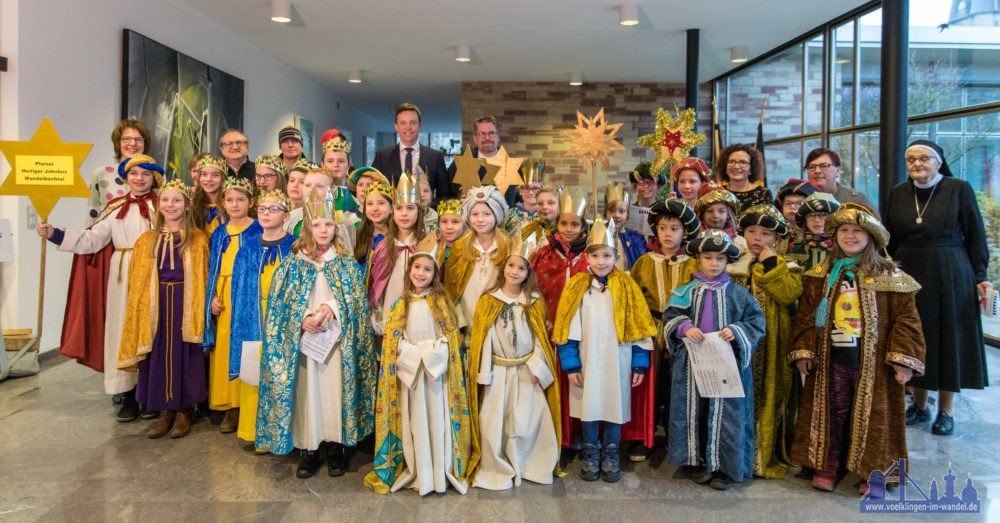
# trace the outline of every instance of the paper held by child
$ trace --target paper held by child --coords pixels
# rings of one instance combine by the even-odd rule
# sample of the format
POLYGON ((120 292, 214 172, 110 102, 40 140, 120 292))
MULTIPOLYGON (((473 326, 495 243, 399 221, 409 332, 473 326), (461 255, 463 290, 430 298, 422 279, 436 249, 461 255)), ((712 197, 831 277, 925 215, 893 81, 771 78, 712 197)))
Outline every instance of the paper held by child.
POLYGON ((692 369, 699 394, 705 398, 741 398, 745 396, 742 383, 732 347, 729 342, 722 340, 717 332, 705 333, 703 342, 695 342, 687 338, 684 339, 690 359, 692 369))
POLYGON ((341 335, 341 331, 340 322, 333 318, 327 325, 325 330, 319 333, 304 332, 301 337, 299 350, 304 355, 321 364, 325 364, 330 354, 333 350, 341 335))
POLYGON ((239 375, 240 380, 248 385, 255 386, 259 386, 260 362, 262 341, 242 341, 242 354, 239 375))

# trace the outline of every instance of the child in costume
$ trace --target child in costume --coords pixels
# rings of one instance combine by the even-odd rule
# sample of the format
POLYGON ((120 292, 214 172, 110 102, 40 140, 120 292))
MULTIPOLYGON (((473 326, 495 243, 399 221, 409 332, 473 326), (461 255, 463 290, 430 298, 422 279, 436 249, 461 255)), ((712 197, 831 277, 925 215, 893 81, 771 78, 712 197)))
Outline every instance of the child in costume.
POLYGON ((553 186, 542 186, 535 194, 535 200, 536 214, 534 218, 525 222, 521 228, 522 239, 534 235, 541 238, 546 241, 555 229, 559 214, 559 205, 561 190, 553 186))
POLYGON ((817 191, 816 187, 810 181, 792 178, 779 188, 774 205, 781 213, 789 227, 789 232, 785 240, 778 245, 778 253, 785 254, 794 244, 802 242, 803 232, 795 218, 797 212, 806 198, 817 191))
POLYGON ((286 193, 289 199, 291 207, 290 212, 297 212, 300 217, 302 212, 299 210, 302 206, 305 198, 303 190, 303 185, 305 177, 308 171, 308 167, 302 162, 296 162, 287 174, 286 193))
POLYGON ((262 232, 261 226, 249 214, 254 204, 254 192, 249 181, 238 178, 227 178, 222 194, 227 221, 216 229, 210 240, 209 270, 206 290, 205 311, 205 332, 203 346, 211 351, 209 359, 209 405, 212 410, 225 411, 225 416, 219 427, 220 433, 234 433, 238 427, 240 400, 240 380, 230 378, 230 360, 235 356, 231 352, 231 330, 233 315, 233 294, 232 277, 236 256, 242 245, 262 232))
POLYGON ((420 196, 419 206, 425 211, 425 232, 429 233, 432 232, 437 233, 439 230, 439 214, 431 205, 433 199, 433 195, 429 181, 421 172, 418 166, 417 173, 420 173, 417 177, 419 186, 420 196))
MULTIPOLYGON (((352 209, 356 209, 353 199, 346 187, 336 185, 333 174, 325 168, 314 167, 308 170, 302 184, 302 189, 305 194, 310 194, 314 190, 321 195, 325 195, 328 191, 332 192, 337 216, 336 224, 340 231, 342 240, 349 249, 353 250, 355 243, 359 219, 352 209)), ((303 219, 303 210, 300 208, 293 211, 285 225, 285 230, 297 238, 301 235, 303 219)))
POLYGON ((454 307, 441 285, 434 249, 438 243, 434 235, 428 235, 409 260, 405 293, 392 304, 384 338, 376 404, 376 439, 373 471, 365 477, 365 484, 381 495, 407 487, 414 488, 422 495, 432 492, 444 493, 449 485, 464 495, 467 491, 469 479, 479 460, 479 442, 471 437, 470 407, 466 396, 466 381, 459 352, 460 342, 454 307))
POLYGON ((754 410, 756 425, 756 455, 754 461, 754 475, 768 479, 783 478, 787 472, 788 450, 785 436, 794 407, 789 404, 793 375, 783 359, 789 341, 792 315, 796 301, 802 292, 801 269, 794 261, 787 260, 776 252, 779 244, 789 231, 784 218, 772 204, 761 204, 748 207, 740 217, 738 227, 748 246, 738 261, 729 265, 727 269, 734 282, 748 289, 764 311, 766 322, 766 330, 762 345, 753 355, 754 410))
POLYGON ((651 172, 651 162, 644 161, 639 163, 629 175, 629 180, 636 193, 636 200, 631 206, 626 227, 631 230, 638 231, 645 239, 653 235, 648 223, 648 212, 651 206, 655 203, 658 190, 666 185, 667 178, 664 172, 656 173, 651 172))
POLYGON ((742 252, 746 250, 745 240, 738 237, 737 226, 737 217, 740 204, 738 199, 728 190, 718 188, 710 191, 698 199, 697 203, 694 207, 696 214, 702 224, 702 230, 714 229, 723 231, 730 237, 742 252))
POLYGON ((715 229, 701 232, 687 244, 686 252, 697 259, 700 270, 695 272, 693 281, 674 289, 663 316, 664 334, 671 354, 672 376, 668 438, 668 459, 671 464, 679 467, 674 475, 674 479, 691 479, 700 484, 709 483, 714 489, 727 490, 732 481, 740 482, 753 473, 755 449, 754 412, 754 378, 750 367, 752 355, 764 335, 765 321, 762 311, 747 289, 733 282, 726 271, 727 264, 739 259, 740 250, 724 232, 715 229), (701 344, 706 333, 715 333, 732 346, 739 371, 745 398, 703 398, 696 386, 686 340, 701 344))
POLYGON ((890 234, 865 206, 848 203, 829 215, 826 221, 828 234, 837 241, 828 259, 808 271, 803 279, 804 290, 793 326, 787 361, 806 377, 792 449, 792 461, 816 469, 811 483, 817 490, 832 491, 842 469, 857 473, 862 479, 859 492, 873 498, 884 497, 884 482, 868 484, 869 476, 899 459, 907 457, 905 417, 905 385, 912 376, 921 374, 924 370, 925 344, 914 296, 921 286, 882 254, 890 234))
POLYGON ((699 198, 711 190, 711 171, 708 165, 704 160, 694 157, 687 157, 677 162, 671 169, 670 180, 676 189, 672 197, 681 199, 691 207, 695 207, 699 198))
POLYGON ((438 235, 439 243, 437 253, 437 258, 443 277, 447 275, 447 263, 455 243, 465 233, 465 225, 461 213, 461 201, 456 199, 447 199, 440 202, 437 208, 439 230, 438 235))
POLYGON ((354 446, 374 431, 374 403, 377 374, 368 309, 361 271, 338 234, 341 230, 335 223, 337 215, 332 194, 321 195, 313 190, 304 207, 308 219, 301 238, 292 245, 293 255, 286 257, 274 273, 268 300, 260 379, 260 391, 255 444, 258 449, 280 455, 287 454, 294 447, 303 450, 295 476, 302 478, 313 477, 322 463, 321 451, 325 448, 329 476, 346 474, 349 458, 346 448, 354 446), (329 331, 332 339, 318 339, 315 343, 329 344, 306 351, 307 337, 318 336, 329 331))
POLYGON ((393 204, 391 216, 392 225, 389 229, 385 240, 377 245, 372 252, 368 291, 375 332, 380 335, 384 333, 384 324, 388 318, 391 305, 401 296, 405 285, 408 261, 418 243, 425 235, 424 212, 419 206, 419 191, 416 177, 403 173, 392 195, 393 204))
POLYGON ((222 206, 222 193, 227 176, 228 168, 224 160, 209 154, 205 154, 198 164, 199 179, 193 196, 192 211, 194 222, 210 238, 219 225, 225 221, 224 210, 222 206))
POLYGON ((255 163, 255 180, 256 188, 258 192, 279 190, 284 192, 286 184, 285 177, 285 167, 284 163, 279 156, 271 155, 263 155, 256 158, 255 163))
POLYGON ((583 443, 581 477, 586 481, 595 481, 600 477, 608 483, 620 480, 619 449, 622 425, 631 419, 631 389, 641 384, 648 368, 653 347, 651 338, 657 331, 645 307, 641 290, 627 274, 616 269, 614 222, 605 223, 601 218, 596 218, 587 238, 588 272, 576 275, 568 283, 561 297, 552 337, 558 346, 560 366, 568 376, 569 415, 581 421, 583 443), (603 435, 599 434, 603 422, 603 435))
POLYGON ((366 185, 364 201, 371 203, 364 206, 363 217, 358 232, 357 240, 354 250, 355 260, 362 267, 369 293, 370 304, 373 297, 370 291, 372 280, 372 259, 374 251, 390 234, 395 232, 395 226, 392 217, 394 190, 390 183, 376 180, 366 185))
POLYGON ((356 201, 358 202, 360 212, 363 216, 364 206, 364 202, 368 187, 373 181, 378 181, 389 187, 393 186, 386 177, 378 170, 372 167, 361 167, 351 172, 347 179, 348 188, 354 191, 356 201))
POLYGON ((75 253, 70 281, 60 352, 99 372, 104 372, 104 392, 110 395, 125 394, 116 419, 123 422, 135 420, 141 414, 135 391, 137 373, 118 369, 118 365, 122 328, 125 317, 130 265, 136 240, 151 227, 150 220, 156 210, 154 188, 163 186, 163 168, 147 155, 139 154, 132 158, 122 161, 118 167, 120 177, 126 180, 129 190, 128 195, 110 200, 88 229, 57 229, 47 223, 38 223, 36 233, 57 245, 59 251, 75 253))
MULTIPOLYGON (((274 274, 281 263, 290 253, 295 237, 287 233, 283 228, 291 206, 287 196, 279 190, 259 192, 257 200, 257 217, 262 230, 261 235, 248 237, 237 253, 234 264, 232 282, 233 294, 233 316, 230 340, 229 379, 239 378, 242 359, 248 356, 243 351, 252 350, 259 352, 250 360, 259 362, 262 349, 268 297, 274 274)), ((238 421, 237 437, 245 441, 254 442, 256 437, 256 424, 259 393, 257 384, 241 380, 240 389, 240 403, 243 414, 238 421)))
MULTIPOLYGON (((351 147, 347 140, 330 140, 322 144, 322 156, 321 167, 327 170, 331 174, 332 180, 331 185, 335 187, 346 186, 347 177, 350 170, 350 157, 351 147)), ((319 194, 324 194, 321 190, 319 194)))
POLYGON ((522 479, 550 485, 560 457, 560 429, 561 425, 559 387, 555 384, 556 361, 546 328, 546 306, 541 296, 529 261, 536 247, 533 237, 523 243, 518 236, 494 285, 479 301, 472 324, 469 378, 475 378, 482 389, 472 384, 468 390, 473 426, 472 437, 480 442, 482 454, 480 464, 474 475, 474 486, 492 490, 505 490, 521 484, 522 479))
POLYGON ((628 272, 637 259, 646 252, 646 239, 636 231, 626 228, 626 224, 629 214, 629 196, 623 183, 613 184, 609 182, 605 191, 604 219, 615 221, 615 228, 617 232, 616 243, 617 241, 616 251, 620 253, 618 257, 617 268, 628 272))
POLYGON ((153 221, 153 229, 144 233, 135 243, 129 277, 127 306, 118 361, 118 368, 138 372, 137 401, 149 410, 160 413, 159 418, 147 430, 147 438, 158 438, 169 433, 171 438, 180 438, 190 433, 192 408, 206 399, 205 358, 201 345, 203 334, 204 288, 208 262, 208 241, 203 231, 195 227, 190 212, 190 192, 180 179, 174 179, 160 188, 158 209, 153 221))
MULTIPOLYGON (((452 250, 444 283, 449 298, 456 303, 460 326, 470 326, 479 300, 486 290, 494 284, 510 251, 510 237, 497 227, 506 214, 508 207, 503 195, 494 185, 469 188, 462 201, 462 217, 470 228, 455 244, 452 250)), ((468 334, 462 346, 468 346, 468 334)))
POLYGON ((657 419, 668 429, 665 417, 669 403, 670 377, 670 359, 660 327, 662 317, 672 292, 676 288, 689 282, 697 268, 697 261, 685 254, 684 245, 700 231, 700 223, 691 207, 680 199, 669 199, 664 202, 658 202, 650 208, 649 220, 654 236, 650 243, 651 250, 637 260, 630 274, 641 290, 650 314, 657 327, 657 335, 653 337, 654 351, 647 379, 632 391, 632 420, 622 427, 623 441, 636 441, 628 456, 631 461, 638 462, 646 459, 652 447, 657 419))
POLYGON ((572 276, 585 272, 588 266, 586 253, 587 239, 585 227, 586 223, 584 216, 588 208, 588 197, 583 194, 574 194, 567 189, 560 197, 558 220, 555 231, 551 235, 546 243, 539 248, 532 261, 532 268, 538 276, 540 289, 548 307, 548 317, 554 320, 562 292, 566 284, 572 276))
POLYGON ((539 160, 535 161, 530 161, 528 168, 523 171, 523 184, 518 187, 518 193, 521 201, 516 203, 513 209, 517 212, 521 219, 522 223, 530 222, 536 219, 539 213, 538 208, 537 195, 544 186, 544 169, 545 165, 543 161, 539 160))
POLYGON ((833 239, 826 234, 825 222, 827 217, 838 210, 840 206, 839 202, 830 194, 822 192, 816 192, 805 199, 795 215, 795 221, 803 233, 802 240, 792 246, 789 250, 789 256, 796 260, 803 267, 803 271, 807 271, 820 264, 826 259, 834 244, 833 239))

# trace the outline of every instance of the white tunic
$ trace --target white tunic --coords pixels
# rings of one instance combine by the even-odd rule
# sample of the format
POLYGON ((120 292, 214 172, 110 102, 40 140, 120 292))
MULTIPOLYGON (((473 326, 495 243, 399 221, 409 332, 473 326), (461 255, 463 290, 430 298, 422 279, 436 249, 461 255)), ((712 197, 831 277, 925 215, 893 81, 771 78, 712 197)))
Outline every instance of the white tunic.
POLYGON ((595 278, 583 298, 579 309, 574 315, 569 328, 569 339, 580 341, 579 349, 582 366, 583 388, 569 384, 569 398, 570 416, 585 421, 607 421, 620 424, 630 421, 631 409, 630 405, 632 345, 636 345, 645 350, 652 350, 651 338, 619 345, 613 320, 615 304, 610 290, 601 291, 599 284, 595 278))
MULTIPOLYGON (((479 254, 473 265, 472 273, 459 301, 460 316, 465 320, 460 322, 460 326, 471 325, 479 299, 487 288, 495 284, 498 273, 497 269, 492 260, 494 254, 497 248, 496 238, 489 249, 483 249, 477 238, 472 238, 472 246, 479 254)), ((464 345, 468 345, 468 335, 464 345)))
MULTIPOLYGON (((306 450, 316 450, 323 441, 343 442, 342 423, 342 385, 340 340, 337 339, 325 365, 299 353, 292 420, 292 435, 294 447, 306 450)), ((308 303, 308 311, 318 311, 321 305, 328 305, 336 316, 339 312, 338 303, 326 278, 322 272, 318 272, 308 303)), ((302 259, 314 264, 319 269, 337 256, 335 249, 328 249, 322 257, 323 263, 316 263, 301 255, 296 254, 302 259)))
MULTIPOLYGON (((110 243, 114 245, 115 250, 111 257, 106 298, 107 300, 104 330, 104 386, 106 394, 116 394, 126 392, 134 388, 137 382, 137 373, 118 370, 118 355, 127 301, 128 279, 130 263, 133 254, 131 250, 139 236, 151 229, 150 221, 141 216, 139 204, 131 204, 124 219, 116 219, 118 209, 86 230, 65 229, 64 240, 58 248, 61 251, 79 254, 92 254, 98 252, 110 243)), ((156 211, 150 206, 150 217, 156 211)))
POLYGON ((503 490, 520 485, 522 479, 544 484, 552 483, 554 469, 560 457, 560 447, 544 390, 553 384, 554 377, 546 363, 540 344, 531 331, 525 313, 526 298, 523 293, 515 301, 498 289, 489 294, 506 303, 519 303, 512 308, 512 322, 499 317, 486 335, 483 350, 478 383, 484 385, 479 415, 482 454, 480 466, 474 481, 474 486, 492 490, 503 490), (493 365, 493 356, 508 359, 530 356, 527 361, 516 366, 493 365))
POLYGON ((405 469, 390 488, 394 492, 406 487, 415 488, 421 496, 431 492, 445 492, 449 484, 462 494, 467 492, 468 484, 454 476, 448 382, 447 378, 449 353, 447 340, 437 332, 436 323, 426 300, 415 299, 410 302, 405 331, 398 345, 397 371, 400 381, 400 404, 402 423, 402 438, 405 469))
MULTIPOLYGON (((386 286, 381 307, 381 321, 378 325, 377 332, 382 333, 385 325, 388 319, 390 310, 393 304, 402 294, 407 276, 406 269, 411 255, 407 249, 399 252, 386 286)), ((415 245, 415 238, 412 236, 404 240, 396 239, 395 242, 396 247, 407 247, 415 245)))

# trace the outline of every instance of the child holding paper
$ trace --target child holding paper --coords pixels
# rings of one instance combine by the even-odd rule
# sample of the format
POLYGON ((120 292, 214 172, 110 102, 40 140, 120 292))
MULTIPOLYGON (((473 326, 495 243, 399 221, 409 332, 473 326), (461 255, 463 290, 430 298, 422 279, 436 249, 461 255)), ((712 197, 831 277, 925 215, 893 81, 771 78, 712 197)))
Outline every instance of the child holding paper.
POLYGON ((335 221, 337 214, 332 197, 323 197, 313 190, 304 205, 306 219, 301 238, 292 245, 293 256, 286 257, 274 274, 268 301, 260 380, 259 407, 257 411, 256 448, 279 455, 286 454, 294 447, 303 450, 296 474, 302 479, 314 476, 322 463, 321 450, 325 449, 329 476, 346 474, 349 458, 345 447, 352 447, 373 432, 376 370, 363 276, 342 239, 336 235, 341 230, 335 221))
POLYGON ((700 269, 692 281, 674 290, 664 314, 664 331, 672 357, 672 381, 668 453, 669 463, 679 467, 673 477, 677 479, 691 479, 700 484, 708 483, 717 490, 727 490, 732 481, 739 482, 753 473, 755 441, 754 424, 754 386, 750 363, 753 351, 764 334, 765 322, 761 309, 748 290, 732 281, 726 271, 727 264, 738 259, 740 251, 725 232, 715 230, 700 232, 686 247, 687 254, 697 257, 700 269), (714 333, 732 345, 740 375, 744 396, 739 398, 704 398, 696 387, 686 340, 700 344, 707 333, 714 333))

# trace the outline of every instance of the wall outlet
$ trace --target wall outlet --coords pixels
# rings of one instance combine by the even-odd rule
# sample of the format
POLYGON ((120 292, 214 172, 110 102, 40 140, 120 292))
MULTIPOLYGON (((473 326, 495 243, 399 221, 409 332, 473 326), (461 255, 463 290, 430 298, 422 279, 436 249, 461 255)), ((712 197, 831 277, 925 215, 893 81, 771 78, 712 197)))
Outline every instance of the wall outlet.
POLYGON ((26 228, 30 230, 35 229, 38 223, 39 216, 31 203, 26 206, 26 228))

